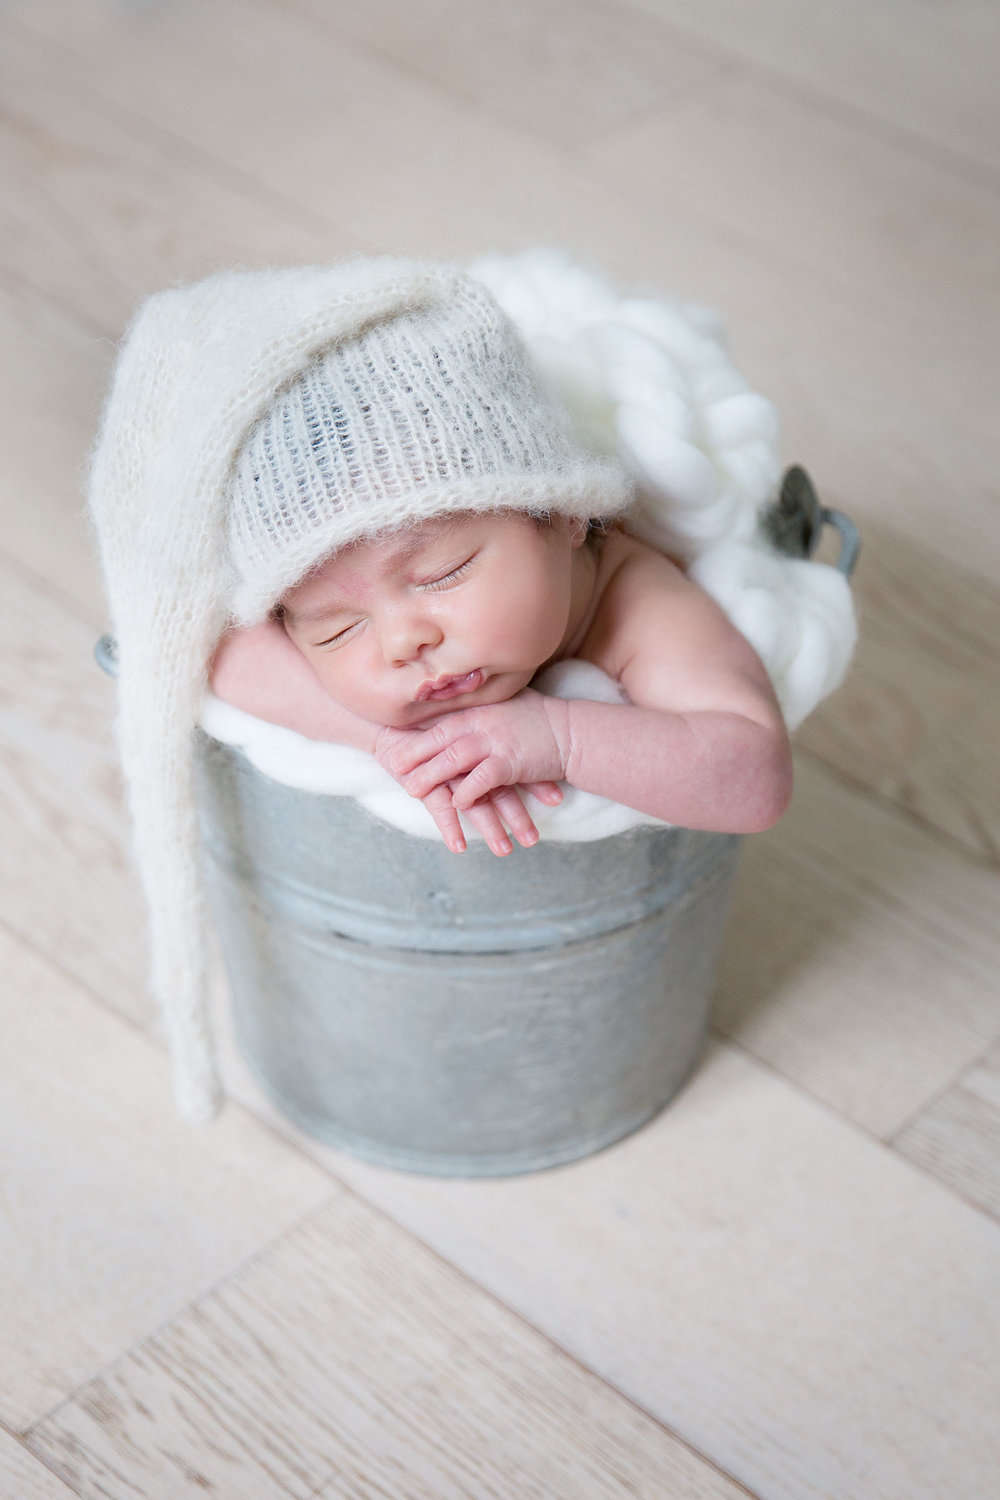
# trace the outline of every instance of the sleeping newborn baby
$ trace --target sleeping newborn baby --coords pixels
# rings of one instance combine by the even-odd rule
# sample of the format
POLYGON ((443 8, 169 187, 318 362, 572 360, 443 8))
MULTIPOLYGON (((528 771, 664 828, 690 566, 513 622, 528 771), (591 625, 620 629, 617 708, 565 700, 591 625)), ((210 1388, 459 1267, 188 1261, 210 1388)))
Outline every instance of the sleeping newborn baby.
POLYGON ((590 523, 586 515, 500 510, 447 512, 338 547, 285 593, 263 624, 226 632, 213 661, 210 683, 218 696, 248 712, 313 738, 344 743, 371 752, 410 794, 423 800, 450 850, 466 848, 459 812, 465 813, 497 856, 512 850, 506 827, 525 848, 539 837, 522 793, 555 804, 560 780, 681 826, 748 833, 770 827, 786 809, 792 787, 789 739, 773 688, 759 657, 712 600, 667 557, 629 535, 619 524, 590 523), (546 696, 530 686, 540 670, 569 657, 591 662, 621 686, 628 701, 617 704, 546 696))
POLYGON ((621 528, 637 494, 622 464, 580 441, 512 321, 483 283, 459 267, 391 257, 358 257, 337 265, 223 271, 146 299, 123 340, 91 465, 89 493, 119 656, 118 738, 151 928, 154 987, 168 1021, 182 1113, 205 1119, 220 1100, 208 1019, 194 738, 208 675, 220 698, 307 736, 364 748, 427 810, 451 850, 463 850, 462 816, 497 855, 537 841, 531 798, 555 805, 566 782, 673 824, 736 832, 767 828, 787 806, 791 774, 787 730, 765 668, 745 638, 677 565, 621 528), (555 699, 534 686, 539 669, 572 657, 592 663, 622 688, 622 702, 555 699))

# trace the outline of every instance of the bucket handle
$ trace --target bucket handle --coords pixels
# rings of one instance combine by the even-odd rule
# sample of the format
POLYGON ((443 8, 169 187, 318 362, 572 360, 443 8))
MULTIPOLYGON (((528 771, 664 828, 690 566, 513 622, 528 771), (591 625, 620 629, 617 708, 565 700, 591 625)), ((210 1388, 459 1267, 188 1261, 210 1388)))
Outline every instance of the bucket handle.
POLYGON ((762 528, 778 550, 793 557, 807 558, 815 551, 824 524, 832 525, 840 535, 840 549, 835 568, 849 578, 854 570, 860 550, 860 535, 854 523, 841 511, 821 505, 812 481, 803 467, 796 465, 789 468, 784 475, 777 502, 763 515, 762 528))
POLYGON ((104 634, 97 642, 94 649, 94 655, 97 663, 105 673, 113 677, 118 675, 118 665, 117 642, 114 636, 110 634, 104 634))

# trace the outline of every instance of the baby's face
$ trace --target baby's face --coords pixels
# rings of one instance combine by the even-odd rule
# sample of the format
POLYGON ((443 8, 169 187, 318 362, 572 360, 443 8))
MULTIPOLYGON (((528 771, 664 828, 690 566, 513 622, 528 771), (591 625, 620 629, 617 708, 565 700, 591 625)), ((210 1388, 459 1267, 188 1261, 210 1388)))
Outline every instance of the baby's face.
POLYGON ((527 685, 537 670, 567 643, 572 632, 573 580, 584 528, 565 517, 554 517, 551 526, 538 526, 531 518, 513 512, 499 515, 461 515, 428 521, 377 542, 358 542, 339 551, 283 598, 285 630, 313 667, 323 686, 338 703, 368 721, 405 728, 449 711, 506 700, 527 685))

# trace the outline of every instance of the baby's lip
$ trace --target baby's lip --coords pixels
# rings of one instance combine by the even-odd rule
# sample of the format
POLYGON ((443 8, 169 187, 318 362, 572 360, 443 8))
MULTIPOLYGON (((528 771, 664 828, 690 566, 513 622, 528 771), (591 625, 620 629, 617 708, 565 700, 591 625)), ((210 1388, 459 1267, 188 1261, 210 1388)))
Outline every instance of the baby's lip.
POLYGON ((421 685, 416 697, 415 702, 437 701, 473 691, 482 685, 485 675, 480 668, 469 673, 458 676, 444 676, 432 681, 427 681, 421 685))

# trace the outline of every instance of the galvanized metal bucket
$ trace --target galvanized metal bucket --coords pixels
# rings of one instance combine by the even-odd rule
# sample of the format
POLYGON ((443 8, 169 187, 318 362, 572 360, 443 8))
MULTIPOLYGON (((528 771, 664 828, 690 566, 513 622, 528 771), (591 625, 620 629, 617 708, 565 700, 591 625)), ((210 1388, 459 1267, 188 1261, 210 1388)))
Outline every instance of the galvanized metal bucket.
POLYGON ((201 735, 199 746, 200 797, 210 897, 231 983, 238 1042, 255 1075, 285 1114, 309 1133, 375 1162, 416 1171, 456 1176, 526 1172, 583 1156, 629 1133, 662 1108, 691 1072, 704 1042, 717 960, 741 838, 648 825, 592 842, 539 844, 499 859, 478 841, 457 857, 435 840, 415 837, 372 817, 352 798, 311 794, 275 782, 256 771, 240 752, 201 735))

